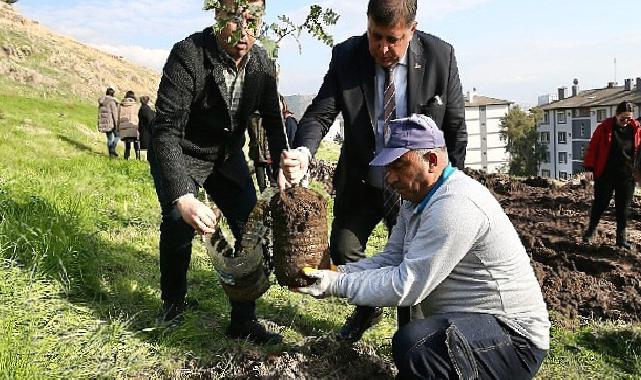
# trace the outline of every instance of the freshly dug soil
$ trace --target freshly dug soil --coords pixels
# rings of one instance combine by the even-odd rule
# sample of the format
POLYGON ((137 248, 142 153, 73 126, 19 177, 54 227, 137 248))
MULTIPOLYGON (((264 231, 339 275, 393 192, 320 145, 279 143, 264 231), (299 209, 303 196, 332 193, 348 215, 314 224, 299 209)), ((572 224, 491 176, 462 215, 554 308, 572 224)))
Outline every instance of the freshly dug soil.
POLYGON ((526 248, 531 255, 536 275, 541 285, 548 308, 568 318, 590 318, 614 320, 637 321, 641 320, 641 257, 639 253, 641 246, 641 205, 638 198, 633 201, 628 221, 628 241, 632 243, 631 251, 615 247, 616 225, 613 202, 603 216, 592 244, 586 244, 581 239, 589 221, 589 212, 593 198, 593 186, 585 181, 574 183, 563 183, 537 178, 520 181, 503 175, 490 175, 475 171, 465 171, 485 184, 494 194, 515 226, 526 248))
POLYGON ((301 273, 305 266, 322 269, 328 269, 330 265, 327 226, 327 201, 319 194, 312 190, 301 187, 295 187, 274 196, 271 201, 270 207, 271 211, 274 245, 274 255, 275 273, 280 286, 302 287, 313 283, 301 273))

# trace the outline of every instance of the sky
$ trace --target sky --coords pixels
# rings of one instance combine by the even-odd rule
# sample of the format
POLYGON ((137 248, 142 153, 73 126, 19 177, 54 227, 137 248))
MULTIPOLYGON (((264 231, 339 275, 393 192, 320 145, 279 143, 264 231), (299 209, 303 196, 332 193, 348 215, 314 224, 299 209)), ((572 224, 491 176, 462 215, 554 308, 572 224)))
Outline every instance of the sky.
MULTIPOLYGON (((558 86, 571 86, 574 78, 578 78, 581 89, 601 88, 614 79, 621 85, 625 78, 641 77, 641 29, 638 22, 640 6, 637 0, 565 0, 418 0, 417 27, 454 45, 464 92, 476 88, 477 94, 509 100, 521 105, 536 105, 538 95, 556 93, 558 86)), ((203 0, 21 0, 14 5, 26 16, 53 30, 160 72, 173 44, 213 23, 213 14, 202 10, 203 0)), ((302 37, 302 54, 294 40, 285 40, 280 51, 280 92, 286 95, 300 94, 316 95, 331 58, 331 48, 310 37, 302 37)), ((336 26, 330 29, 336 43, 365 32, 367 0, 268 0, 266 22, 274 21, 278 15, 285 15, 302 23, 312 3, 331 8, 341 16, 336 26)))

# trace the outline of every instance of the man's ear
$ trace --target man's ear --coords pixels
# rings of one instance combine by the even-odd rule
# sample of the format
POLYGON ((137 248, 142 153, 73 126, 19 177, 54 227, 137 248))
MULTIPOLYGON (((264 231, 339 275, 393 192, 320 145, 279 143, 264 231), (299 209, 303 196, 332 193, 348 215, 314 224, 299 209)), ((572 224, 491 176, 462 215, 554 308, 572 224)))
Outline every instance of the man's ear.
POLYGON ((429 165, 430 171, 438 166, 438 165, 439 158, 437 154, 433 152, 430 152, 426 154, 426 158, 429 165))

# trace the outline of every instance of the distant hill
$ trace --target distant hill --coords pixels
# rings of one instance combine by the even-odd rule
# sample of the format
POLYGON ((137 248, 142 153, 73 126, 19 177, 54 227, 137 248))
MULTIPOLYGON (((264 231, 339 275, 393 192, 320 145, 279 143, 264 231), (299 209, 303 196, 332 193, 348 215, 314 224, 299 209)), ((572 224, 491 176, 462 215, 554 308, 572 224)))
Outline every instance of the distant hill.
POLYGON ((116 87, 118 98, 123 96, 125 91, 132 90, 138 95, 148 95, 155 98, 160 77, 160 73, 133 64, 113 55, 85 45, 67 37, 59 35, 20 14, 10 5, 0 2, 0 78, 28 86, 42 95, 74 96, 92 102, 111 85, 116 87))
POLYGON ((287 103, 289 108, 294 114, 296 119, 300 119, 304 113, 306 109, 312 101, 315 95, 292 95, 290 96, 284 96, 285 100, 287 103))

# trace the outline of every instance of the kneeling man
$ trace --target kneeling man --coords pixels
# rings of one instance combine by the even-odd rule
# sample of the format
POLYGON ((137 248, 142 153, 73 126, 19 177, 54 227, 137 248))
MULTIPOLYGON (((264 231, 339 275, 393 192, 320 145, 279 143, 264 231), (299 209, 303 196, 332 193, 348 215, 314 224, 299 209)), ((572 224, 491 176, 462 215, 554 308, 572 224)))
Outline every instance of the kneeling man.
POLYGON ((296 290, 319 298, 327 296, 345 297, 350 304, 372 306, 421 306, 425 319, 411 321, 395 333, 392 344, 393 356, 401 378, 475 378, 530 379, 536 374, 549 347, 549 321, 546 306, 527 254, 512 224, 497 201, 485 187, 449 164, 443 134, 431 119, 421 114, 390 122, 390 135, 383 149, 369 165, 386 167, 385 181, 404 198, 397 222, 383 251, 379 254, 354 263, 338 266, 338 271, 305 269, 307 275, 317 279, 314 284, 296 290))

